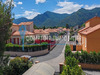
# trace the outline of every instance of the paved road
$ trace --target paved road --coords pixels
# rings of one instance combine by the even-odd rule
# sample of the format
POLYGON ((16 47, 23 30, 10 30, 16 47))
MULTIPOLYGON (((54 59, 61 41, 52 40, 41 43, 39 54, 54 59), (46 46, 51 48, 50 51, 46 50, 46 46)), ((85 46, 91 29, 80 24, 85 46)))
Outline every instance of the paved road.
POLYGON ((83 70, 86 74, 87 75, 100 75, 100 71, 96 71, 88 70, 83 70))
POLYGON ((57 72, 59 72, 59 63, 63 63, 64 61, 64 54, 65 46, 68 41, 67 36, 65 36, 56 46, 51 52, 50 50, 50 53, 46 55, 42 56, 36 58, 35 61, 45 62, 52 66, 55 70, 57 72))
POLYGON ((59 54, 60 56, 62 52, 65 45, 66 45, 66 41, 68 40, 64 40, 64 37, 56 46, 53 50, 49 52, 49 54, 42 56, 36 57, 35 61, 39 61, 42 62, 47 61, 51 59, 53 59, 59 56, 59 54))

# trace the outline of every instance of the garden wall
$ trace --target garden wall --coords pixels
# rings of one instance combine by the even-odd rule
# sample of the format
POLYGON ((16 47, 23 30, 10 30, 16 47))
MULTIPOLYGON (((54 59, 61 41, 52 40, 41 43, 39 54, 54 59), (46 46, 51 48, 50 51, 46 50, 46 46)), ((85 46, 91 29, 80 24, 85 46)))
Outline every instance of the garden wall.
POLYGON ((82 49, 82 45, 76 45, 76 49, 77 51, 81 51, 82 49))
POLYGON ((94 70, 100 70, 100 65, 98 64, 89 64, 83 63, 79 63, 79 66, 80 64, 82 68, 84 69, 88 69, 91 70, 89 69, 94 70))
MULTIPOLYGON (((76 45, 76 51, 81 51, 82 50, 82 46, 80 45, 76 45)), ((73 51, 73 45, 70 45, 71 51, 73 51)))
POLYGON ((71 51, 73 51, 73 45, 70 45, 71 51))
POLYGON ((18 56, 27 55, 34 56, 38 56, 46 54, 49 52, 47 48, 46 50, 37 51, 33 52, 17 52, 9 51, 5 51, 5 54, 8 54, 12 56, 18 56))

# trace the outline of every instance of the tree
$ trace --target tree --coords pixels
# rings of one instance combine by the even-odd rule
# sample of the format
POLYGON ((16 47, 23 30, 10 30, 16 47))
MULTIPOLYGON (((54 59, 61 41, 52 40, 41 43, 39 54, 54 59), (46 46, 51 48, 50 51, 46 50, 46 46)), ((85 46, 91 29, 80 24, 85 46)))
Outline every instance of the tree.
POLYGON ((10 33, 11 29, 10 31, 10 27, 12 26, 13 17, 12 19, 12 12, 11 12, 13 8, 12 1, 11 2, 3 3, 4 2, 0 0, 0 55, 4 55, 3 54, 5 50, 6 41, 8 40, 11 34, 10 33))
POLYGON ((74 57, 72 57, 68 56, 67 58, 66 56, 65 67, 64 65, 63 70, 61 74, 62 75, 85 75, 83 71, 81 70, 83 69, 79 66, 78 65, 78 60, 74 57))
POLYGON ((32 66, 32 62, 27 59, 29 58, 21 57, 23 58, 17 57, 13 59, 12 59, 9 64, 10 65, 6 67, 5 70, 4 75, 21 75, 32 66))
POLYGON ((66 23, 66 29, 70 28, 69 27, 68 23, 67 25, 66 23))
POLYGON ((45 28, 47 27, 43 26, 43 30, 47 29, 45 28))
POLYGON ((6 67, 8 60, 8 56, 5 56, 4 54, 6 43, 6 42, 9 38, 11 34, 10 33, 11 29, 10 31, 10 27, 12 26, 13 17, 12 19, 13 15, 12 17, 12 12, 11 12, 13 8, 12 0, 10 2, 6 1, 4 4, 2 0, 0 0, 0 75, 2 75, 2 71, 5 65, 6 67))
POLYGON ((35 25, 34 24, 34 29, 38 29, 39 28, 35 25))
POLYGON ((85 27, 85 23, 81 25, 81 27, 85 27))

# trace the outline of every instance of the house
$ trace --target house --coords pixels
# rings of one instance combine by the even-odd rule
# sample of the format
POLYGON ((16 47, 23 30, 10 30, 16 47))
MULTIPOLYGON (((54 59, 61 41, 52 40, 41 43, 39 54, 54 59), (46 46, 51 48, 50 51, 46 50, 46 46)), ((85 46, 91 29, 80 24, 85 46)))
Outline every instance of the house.
POLYGON ((34 22, 21 22, 21 23, 17 25, 18 24, 13 23, 12 27, 11 28, 11 32, 12 30, 11 35, 11 36, 9 40, 7 40, 7 43, 20 44, 21 44, 21 38, 20 34, 19 29, 22 25, 25 25, 27 30, 25 33, 25 36, 30 36, 34 37, 35 34, 33 32, 34 28, 32 27, 34 26, 33 23, 34 22))
POLYGON ((98 16, 94 17, 86 22, 85 24, 85 28, 81 29, 78 33, 78 42, 80 46, 81 44, 82 50, 84 50, 88 52, 93 51, 99 52, 100 50, 100 17, 96 17, 98 16))
POLYGON ((25 37, 28 36, 32 36, 34 39, 35 40, 42 38, 40 39, 44 40, 52 40, 52 39, 54 35, 57 36, 58 36, 58 29, 44 29, 46 30, 40 29, 34 29, 34 25, 33 22, 22 22, 19 24, 15 24, 14 22, 11 28, 11 36, 9 40, 8 39, 6 43, 20 44, 21 44, 21 39, 20 32, 20 28, 22 25, 25 26, 26 32, 25 33, 25 37), (51 37, 52 37, 52 38, 51 39, 51 37))
POLYGON ((49 34, 50 39, 53 39, 54 37, 58 37, 58 30, 57 29, 53 29, 47 28, 49 29, 45 29, 45 32, 48 32, 49 34))
POLYGON ((75 31, 79 29, 79 25, 77 25, 73 27, 74 32, 75 31))
POLYGON ((47 32, 42 29, 35 29, 33 33, 35 34, 35 39, 40 39, 41 38, 43 40, 48 40, 49 38, 49 32, 47 32))

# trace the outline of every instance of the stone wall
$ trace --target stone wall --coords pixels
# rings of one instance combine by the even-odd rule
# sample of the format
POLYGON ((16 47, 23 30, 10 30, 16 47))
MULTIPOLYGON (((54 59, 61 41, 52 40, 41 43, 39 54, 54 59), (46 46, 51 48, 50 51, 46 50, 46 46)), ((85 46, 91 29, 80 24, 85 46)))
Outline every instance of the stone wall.
POLYGON ((18 56, 27 55, 34 56, 38 56, 43 55, 49 53, 48 49, 45 50, 44 50, 33 52, 15 52, 9 51, 5 51, 5 54, 8 54, 12 56, 18 56))

